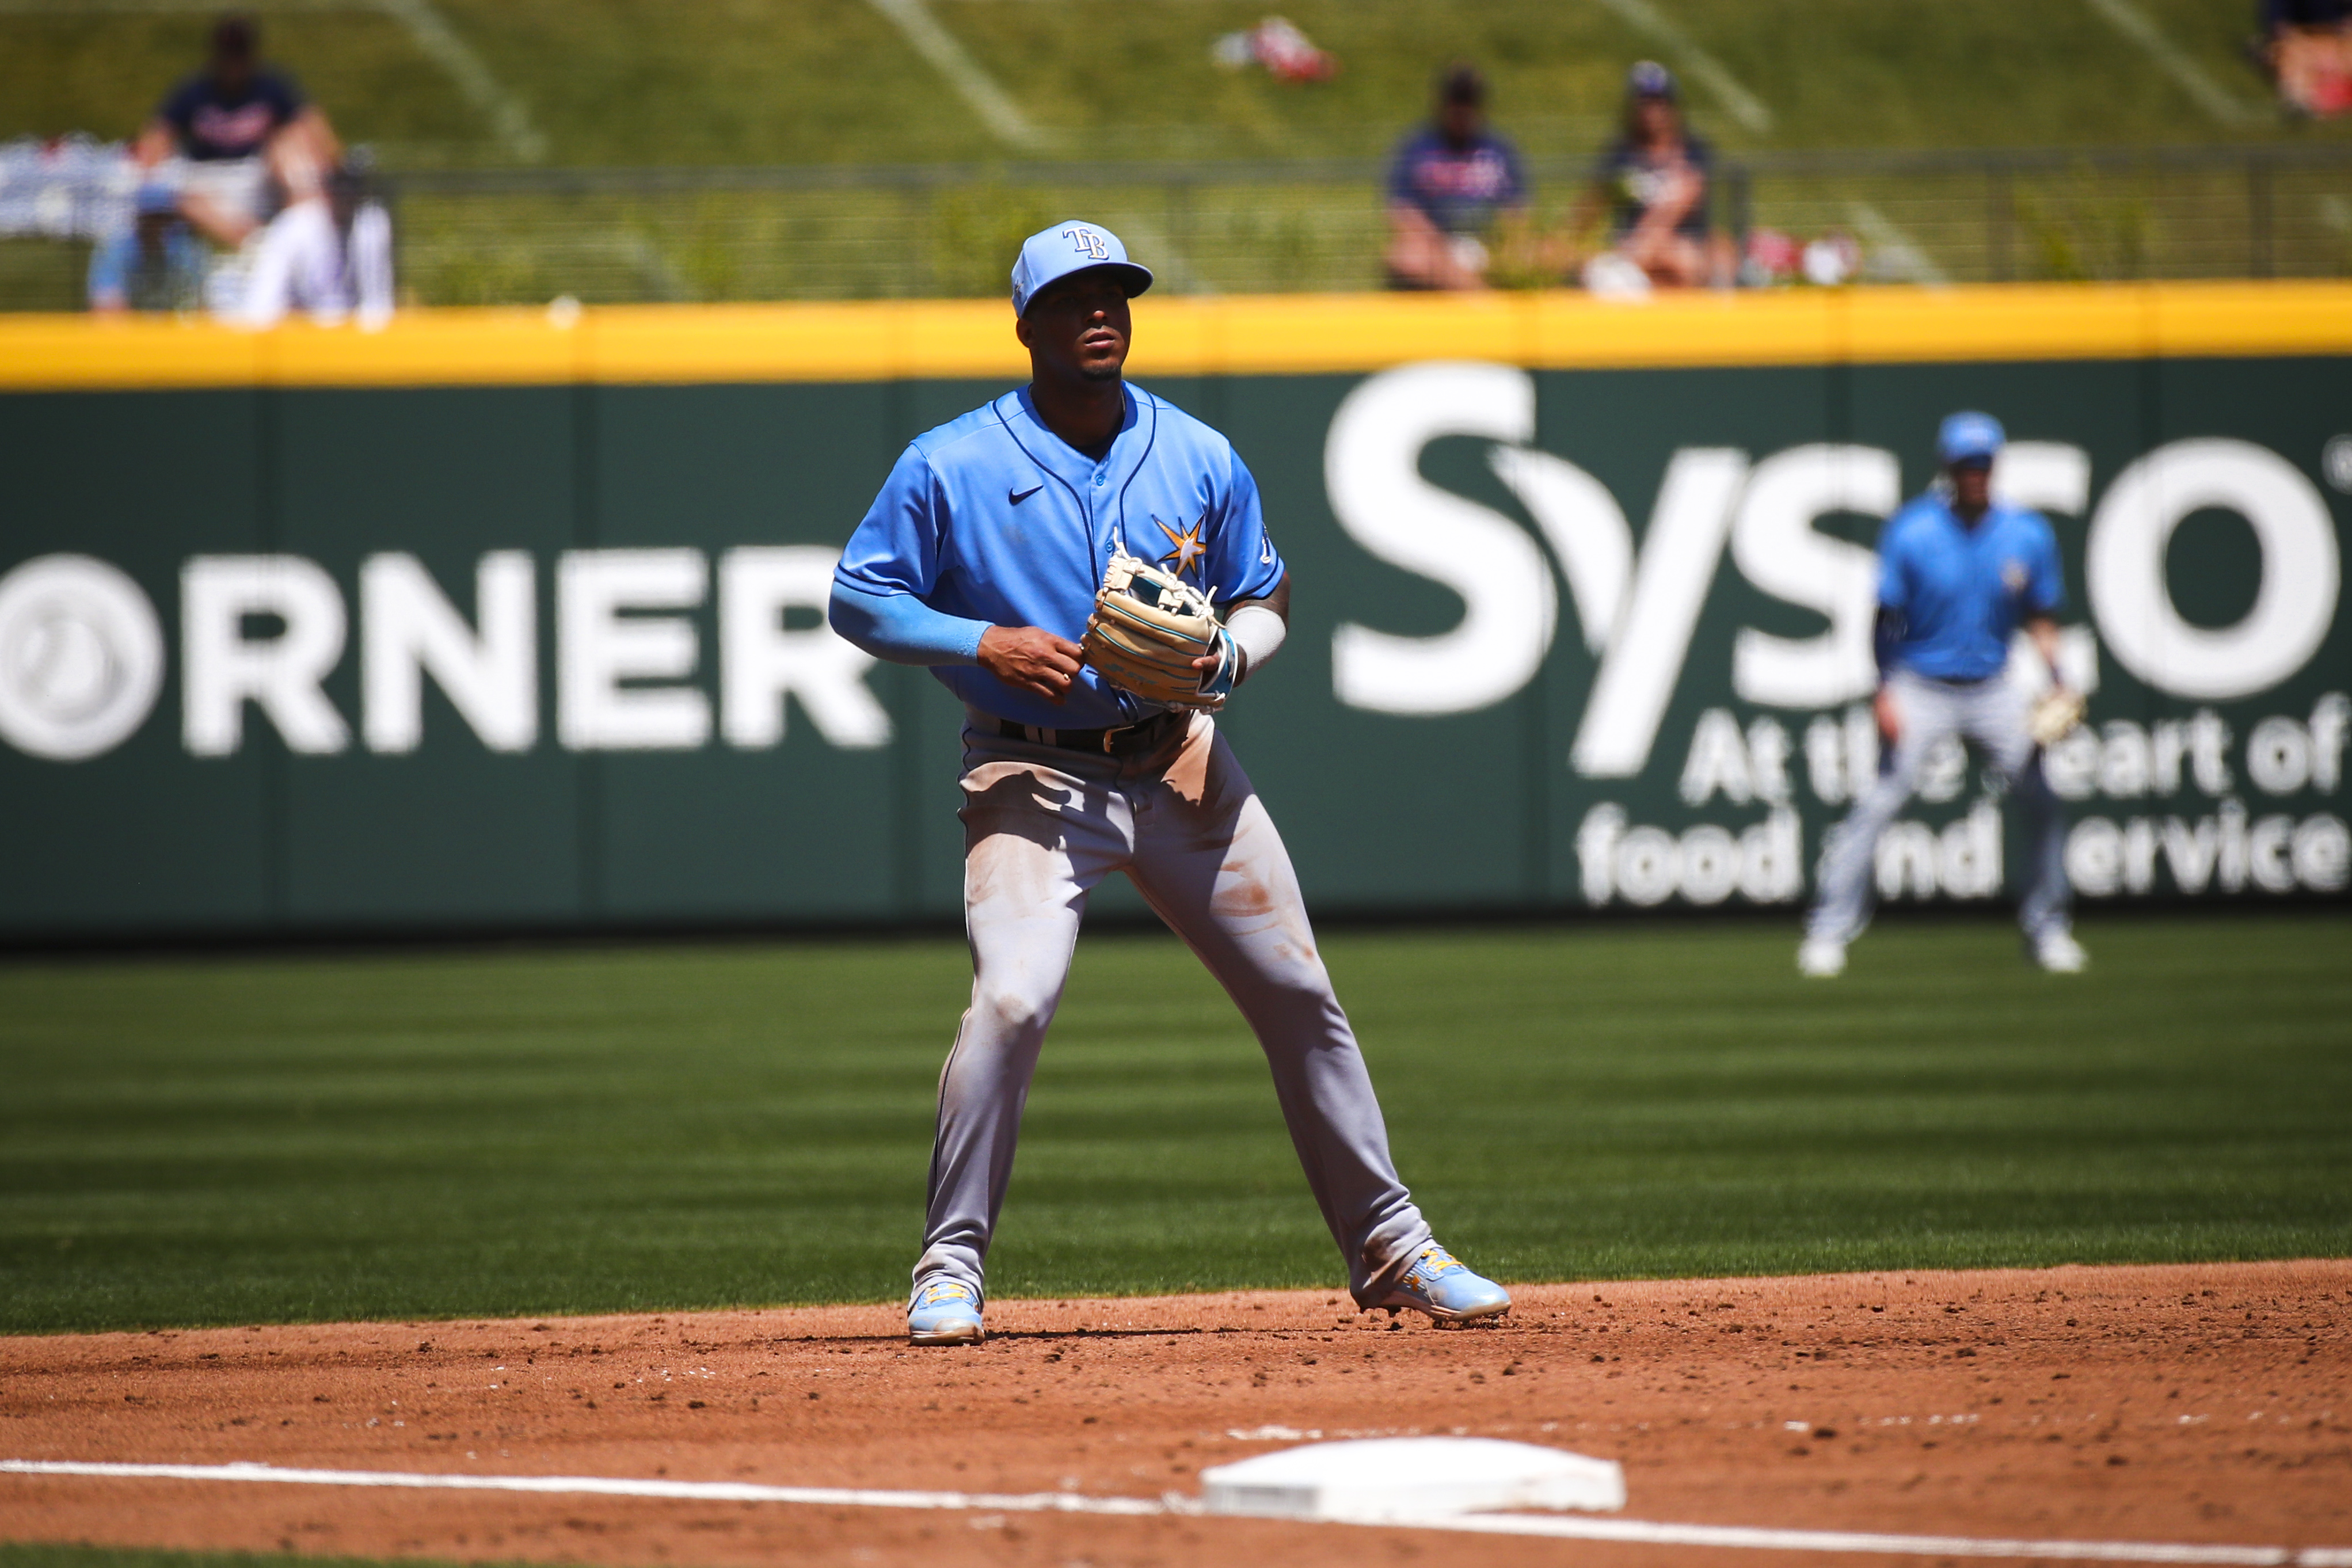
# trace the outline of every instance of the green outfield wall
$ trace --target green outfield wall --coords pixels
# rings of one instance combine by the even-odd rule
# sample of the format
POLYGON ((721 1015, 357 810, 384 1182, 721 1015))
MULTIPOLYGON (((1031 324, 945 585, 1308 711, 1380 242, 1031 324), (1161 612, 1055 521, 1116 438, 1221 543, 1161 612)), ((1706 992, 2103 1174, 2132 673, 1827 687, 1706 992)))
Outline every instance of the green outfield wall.
MULTIPOLYGON (((2068 862, 2085 903, 2160 897, 2261 900, 2345 895, 2352 644, 2340 589, 2352 489, 2352 289, 2241 286, 1794 297, 1614 309, 1578 300, 1139 301, 1136 378, 1228 432, 1255 473, 1297 588, 1289 647, 1221 719, 1283 827, 1313 905, 1323 912, 1795 907, 1808 892, 1823 834, 1872 771, 1869 545, 1881 517, 1929 482, 1934 424, 1961 405, 1994 411, 2015 440, 2000 482, 2056 523, 2068 574, 2065 650, 2094 721, 2045 761, 2074 816, 2068 862)), ((919 305, 658 312, 436 313, 374 338, 302 328, 255 339, 199 328, 34 321, 0 327, 0 937, 16 942, 155 934, 866 922, 954 916, 960 906, 957 707, 926 674, 871 664, 821 625, 831 562, 906 438, 1000 392, 1019 372, 1003 310, 919 305)), ((1889 900, 1990 903, 2016 885, 2019 844, 1977 769, 1955 754, 1880 851, 1889 900)), ((1141 908, 1122 886, 1097 907, 1141 908)))

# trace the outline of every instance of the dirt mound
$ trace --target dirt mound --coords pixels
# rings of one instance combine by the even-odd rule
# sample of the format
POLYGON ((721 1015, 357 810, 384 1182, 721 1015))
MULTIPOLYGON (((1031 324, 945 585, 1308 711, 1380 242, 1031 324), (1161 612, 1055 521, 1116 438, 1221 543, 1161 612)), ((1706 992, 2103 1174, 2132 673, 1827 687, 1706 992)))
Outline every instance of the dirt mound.
MULTIPOLYGON (((1196 1492, 1200 1468, 1317 1437, 1457 1432, 1550 1444, 1622 1461, 1633 1518, 1913 1533, 2352 1545, 2352 1261, 1525 1286, 1501 1324, 1447 1331, 1353 1309, 1330 1291, 991 1304, 985 1346, 912 1351, 895 1306, 480 1322, 367 1323, 0 1340, 0 1458, 741 1480, 781 1485, 1153 1496, 1196 1492)), ((1177 1517, 1118 1519, 256 1486, 200 1481, 0 1476, 0 1538, 599 1563, 1179 1563, 1249 1560, 1357 1564, 1468 1546, 1424 1532, 1177 1517)), ((1474 1549, 1484 1564, 1684 1561, 1688 1550, 1482 1538, 1474 1549)))

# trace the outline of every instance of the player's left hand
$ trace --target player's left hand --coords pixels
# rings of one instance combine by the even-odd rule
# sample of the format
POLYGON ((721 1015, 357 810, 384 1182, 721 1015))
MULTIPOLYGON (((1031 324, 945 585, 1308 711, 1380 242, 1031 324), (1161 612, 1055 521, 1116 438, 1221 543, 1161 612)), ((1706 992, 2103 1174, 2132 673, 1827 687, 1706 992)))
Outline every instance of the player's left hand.
POLYGON ((2082 695, 2063 686, 2054 686, 2034 702, 2029 716, 2028 728, 2031 737, 2036 744, 2047 748, 2063 740, 2083 723, 2087 705, 2082 695))

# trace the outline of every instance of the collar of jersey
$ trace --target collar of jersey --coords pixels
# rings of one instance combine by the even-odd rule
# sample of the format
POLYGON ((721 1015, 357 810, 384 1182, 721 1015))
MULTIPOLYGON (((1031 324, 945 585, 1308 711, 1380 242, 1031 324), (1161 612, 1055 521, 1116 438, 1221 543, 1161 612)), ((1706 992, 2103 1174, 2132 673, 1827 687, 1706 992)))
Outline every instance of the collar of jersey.
POLYGON ((1964 540, 1978 541, 1990 537, 1996 526, 2006 522, 2016 510, 1996 500, 1990 502, 1986 510, 1974 527, 1959 517, 1949 497, 1939 490, 1927 492, 1934 501, 1939 520, 1964 540))
POLYGON ((1106 475, 1105 491, 1115 492, 1150 437, 1142 400, 1131 387, 1121 384, 1126 408, 1125 419, 1108 453, 1099 464, 1062 439, 1042 421, 1026 385, 1009 395, 1013 407, 998 405, 1007 428, 1026 454, 1040 468, 1078 492, 1081 502, 1089 512, 1099 509, 1088 503, 1093 479, 1098 469, 1106 475))

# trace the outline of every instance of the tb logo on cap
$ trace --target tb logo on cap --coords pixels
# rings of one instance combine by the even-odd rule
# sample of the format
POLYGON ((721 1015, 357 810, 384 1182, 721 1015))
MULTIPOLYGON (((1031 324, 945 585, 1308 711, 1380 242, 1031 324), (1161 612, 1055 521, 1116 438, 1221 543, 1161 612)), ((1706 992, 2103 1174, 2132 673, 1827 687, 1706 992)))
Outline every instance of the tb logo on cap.
POLYGON ((1109 252, 1104 237, 1090 228, 1074 226, 1061 230, 1061 237, 1073 240, 1075 251, 1097 261, 1109 259, 1109 252))

